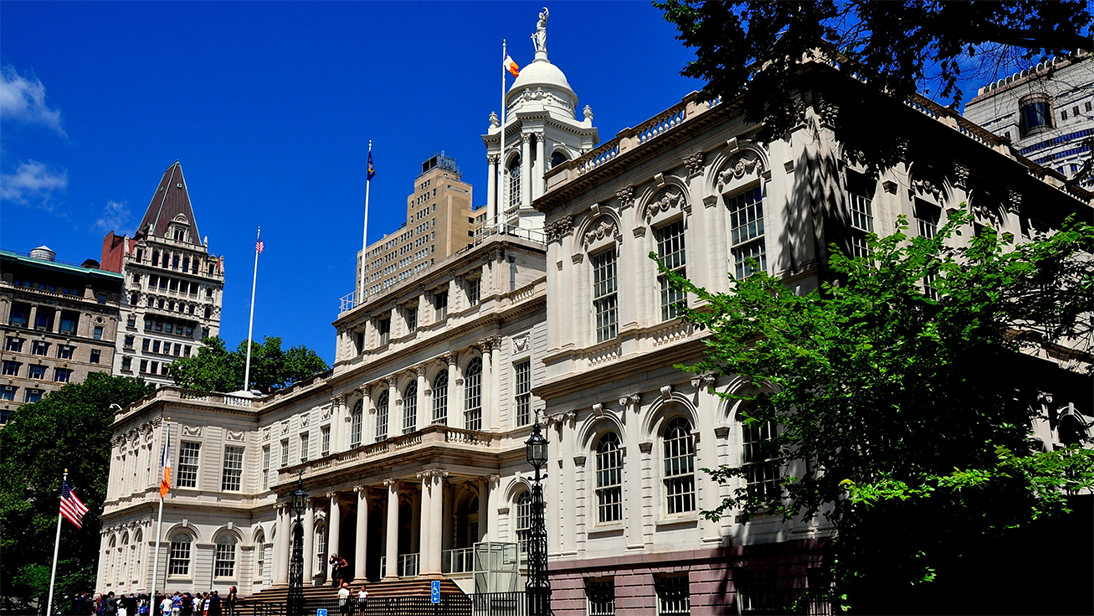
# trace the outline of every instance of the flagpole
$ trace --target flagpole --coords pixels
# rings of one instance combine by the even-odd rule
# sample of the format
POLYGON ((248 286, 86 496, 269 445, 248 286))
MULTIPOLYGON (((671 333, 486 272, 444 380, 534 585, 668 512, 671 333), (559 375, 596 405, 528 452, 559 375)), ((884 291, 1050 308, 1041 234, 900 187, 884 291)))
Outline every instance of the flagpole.
MULTIPOLYGON (((62 521, 62 515, 59 510, 58 516, 55 541, 55 547, 53 557, 49 590, 47 601, 47 605, 46 616, 52 615, 52 603, 54 591, 57 562, 59 550, 59 544, 62 521)), ((68 470, 67 467, 64 471, 62 487, 67 479, 68 470)))
POLYGON ((253 329, 253 323, 255 299, 255 292, 257 281, 257 271, 259 256, 261 252, 258 247, 261 243, 261 228, 259 225, 256 246, 256 251, 252 289, 248 335, 246 357, 245 376, 243 386, 244 391, 250 391, 250 386, 249 381, 251 352, 253 329))
MULTIPOLYGON (((357 301, 354 304, 355 306, 363 303, 365 298, 365 292, 368 253, 367 252, 367 234, 369 201, 370 179, 370 170, 366 169, 366 194, 364 210, 364 220, 362 242, 361 268, 360 279, 357 301)), ((372 141, 369 139, 369 156, 371 160, 372 141)))
POLYGON ((504 148, 505 142, 506 114, 506 79, 505 75, 506 71, 505 62, 508 57, 506 46, 506 39, 503 39, 503 66, 501 84, 501 114, 500 137, 499 159, 498 168, 498 186, 496 204, 493 223, 496 233, 500 224, 501 210, 506 204, 504 199, 505 189, 505 152, 504 148))
MULTIPOLYGON (((164 497, 164 492, 162 488, 164 470, 161 467, 161 486, 158 510, 158 515, 157 528, 155 540, 154 561, 153 573, 150 594, 153 603, 152 612, 155 610, 156 592, 156 587, 158 576, 158 571, 161 537, 162 539, 162 520, 164 497)), ((167 449, 170 437, 170 431, 169 424, 170 418, 166 418, 163 424, 163 431, 166 432, 166 440, 164 446, 164 455, 169 457, 169 452, 167 449)), ((163 466, 163 461, 161 458, 161 466, 163 466)))

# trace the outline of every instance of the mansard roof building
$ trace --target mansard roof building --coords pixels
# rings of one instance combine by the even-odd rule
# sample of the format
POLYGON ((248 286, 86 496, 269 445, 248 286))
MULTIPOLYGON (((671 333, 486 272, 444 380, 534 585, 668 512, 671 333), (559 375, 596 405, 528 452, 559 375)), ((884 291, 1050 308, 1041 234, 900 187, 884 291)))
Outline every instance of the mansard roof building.
POLYGON ((102 248, 102 268, 123 274, 125 280, 121 327, 116 342, 113 369, 115 375, 139 376, 156 385, 171 385, 170 365, 173 360, 196 353, 204 337, 218 336, 223 302, 224 259, 208 253, 208 239, 200 235, 187 184, 180 163, 176 160, 164 173, 134 236, 118 236, 112 231, 104 237, 102 248))
MULTIPOLYGON (((330 553, 346 558, 354 584, 405 579, 443 581, 452 591, 516 590, 532 513, 524 442, 538 419, 550 441, 546 498, 553 613, 737 613, 773 610, 808 587, 830 529, 820 519, 787 521, 769 515, 742 522, 732 513, 715 522, 701 515, 738 487, 772 485, 783 469, 747 456, 760 431, 744 427, 737 406, 714 394, 746 386, 734 376, 696 376, 673 367, 699 359, 705 335, 674 318, 680 297, 658 276, 650 252, 707 289, 727 290, 726 272, 747 276, 750 260, 805 293, 826 279, 829 244, 860 254, 867 232, 885 233, 903 214, 920 234, 933 233, 945 212, 968 200, 978 221, 1027 238, 1073 214, 1091 220, 1091 194, 1019 156, 1004 140, 921 98, 890 109, 910 137, 905 161, 877 175, 859 167, 832 136, 826 87, 855 87, 817 64, 817 90, 804 91, 800 126, 766 146, 732 102, 704 102, 696 94, 592 149, 597 129, 573 118, 578 98, 542 50, 509 91, 504 160, 532 173, 514 174, 508 192, 489 187, 487 227, 472 245, 342 311, 334 322, 337 355, 332 371, 273 395, 257 398, 163 388, 117 414, 110 486, 104 512, 99 591, 149 591, 154 568, 168 591, 237 585, 243 595, 287 588, 291 535, 302 533, 305 585, 323 585, 330 553), (165 501, 163 533, 152 526, 159 492, 156 457, 169 433, 176 482, 165 501), (512 555, 510 575, 480 576, 471 555, 476 546, 512 555), (751 463, 756 471, 721 486, 698 469, 751 463), (298 532, 287 508, 298 480, 310 496, 298 532)), ((1093 414, 1088 391, 1046 382, 1046 421, 1034 428, 1047 447, 1089 435, 1093 414)), ((501 121, 484 138, 493 172, 501 154, 501 121)), ((1068 367, 1073 358, 1046 353, 1036 360, 1068 367)))

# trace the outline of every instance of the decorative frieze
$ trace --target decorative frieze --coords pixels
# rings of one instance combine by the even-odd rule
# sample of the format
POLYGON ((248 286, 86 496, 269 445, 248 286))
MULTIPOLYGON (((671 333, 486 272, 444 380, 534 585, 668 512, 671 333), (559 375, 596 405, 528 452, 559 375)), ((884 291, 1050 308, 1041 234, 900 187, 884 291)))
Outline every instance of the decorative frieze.
POLYGON ((633 186, 625 186, 616 192, 616 195, 620 202, 621 209, 627 208, 633 205, 633 186))
POLYGON ((230 442, 245 442, 246 432, 242 430, 236 431, 228 429, 226 432, 226 440, 230 442))
POLYGON ((605 238, 614 239, 618 242, 621 238, 614 221, 606 217, 599 217, 585 234, 584 239, 584 245, 587 250, 589 245, 605 238))
POLYGON ((763 164, 758 155, 754 152, 750 150, 743 150, 730 159, 725 168, 717 174, 719 193, 724 190, 725 185, 736 179, 741 179, 759 169, 760 174, 763 172, 763 164))
POLYGON ((685 157, 683 161, 689 172, 689 177, 692 176, 698 175, 703 172, 704 157, 704 153, 700 151, 690 156, 685 157))
POLYGON ((686 199, 680 190, 676 188, 668 188, 661 193, 660 197, 653 200, 646 205, 645 216, 647 222, 652 220, 655 216, 662 212, 666 212, 671 209, 678 208, 685 209, 687 204, 686 199))
POLYGON ((201 426, 191 426, 183 424, 180 427, 182 436, 197 437, 201 438, 203 427, 201 426))

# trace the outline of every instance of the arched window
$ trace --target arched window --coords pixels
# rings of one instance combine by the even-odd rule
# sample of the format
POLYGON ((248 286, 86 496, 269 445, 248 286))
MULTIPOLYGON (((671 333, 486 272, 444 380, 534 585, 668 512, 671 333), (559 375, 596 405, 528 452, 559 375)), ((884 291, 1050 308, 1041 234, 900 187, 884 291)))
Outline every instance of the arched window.
POLYGON ((363 405, 362 401, 358 401, 354 407, 351 416, 350 448, 355 448, 361 445, 362 439, 363 411, 363 405))
POLYGON ((327 529, 325 524, 317 527, 315 533, 315 537, 316 555, 315 553, 316 562, 315 571, 322 573, 326 571, 327 561, 327 529))
POLYGON ((227 535, 217 539, 214 562, 214 578, 235 578, 236 547, 236 541, 234 537, 227 535))
POLYGON ((562 164, 568 160, 567 156, 564 152, 556 150, 551 156, 551 167, 552 169, 562 164))
POLYGON ((129 578, 129 568, 132 564, 129 558, 129 535, 127 531, 123 535, 120 548, 118 551, 119 562, 118 573, 118 578, 117 582, 119 587, 125 585, 129 578))
POLYGON ((178 533, 172 539, 170 545, 170 556, 168 568, 168 576, 189 577, 189 571, 191 551, 191 539, 189 535, 185 533, 178 533))
POLYGON ((778 455, 778 446, 770 440, 777 435, 777 425, 772 421, 762 423, 742 426, 742 465, 744 469, 748 492, 751 496, 768 501, 777 500, 781 495, 778 455))
POLYGON ((133 544, 131 548, 131 561, 134 565, 133 572, 133 580, 139 588, 140 584, 140 578, 142 574, 141 562, 142 560, 142 549, 143 535, 142 531, 137 530, 134 535, 133 544))
POLYGON ((389 392, 386 390, 382 392, 377 401, 376 416, 377 414, 376 425, 376 441, 379 442, 387 439, 388 424, 389 392))
POLYGON ((465 371, 464 388, 465 397, 464 428, 468 430, 482 430, 482 360, 477 357, 470 361, 465 371))
POLYGON ((408 434, 416 431, 417 415, 417 386, 416 382, 410 382, 404 390, 403 397, 403 407, 404 413, 402 434, 408 434))
POLYGON ((253 577, 261 582, 259 583, 264 585, 265 577, 265 539, 263 531, 259 530, 254 539, 254 549, 253 551, 255 560, 253 577))
POLYGON ((508 167, 509 177, 509 192, 507 206, 509 208, 519 207, 521 203, 521 172, 522 162, 519 155, 513 157, 508 167))
POLYGON ((516 538, 521 552, 527 552, 527 545, 529 537, 531 521, 531 499, 530 494, 526 491, 522 491, 516 499, 516 521, 515 526, 516 538))
POLYGON ((601 437, 596 447, 596 490, 598 505, 598 522, 603 523, 615 522, 622 519, 622 479, 623 457, 622 452, 619 447, 619 438, 615 433, 609 432, 601 437))
POLYGON ((696 506, 695 499, 694 466, 694 444, 689 421, 681 416, 669 421, 663 435, 663 454, 664 470, 663 479, 668 515, 694 511, 696 506))
POLYGON ((114 584, 114 572, 115 554, 117 542, 116 538, 112 536, 109 541, 107 549, 104 556, 105 563, 104 570, 104 576, 108 586, 114 584))
POLYGON ((447 372, 443 371, 434 379, 432 389, 433 411, 432 423, 447 425, 448 397, 448 376, 447 372))

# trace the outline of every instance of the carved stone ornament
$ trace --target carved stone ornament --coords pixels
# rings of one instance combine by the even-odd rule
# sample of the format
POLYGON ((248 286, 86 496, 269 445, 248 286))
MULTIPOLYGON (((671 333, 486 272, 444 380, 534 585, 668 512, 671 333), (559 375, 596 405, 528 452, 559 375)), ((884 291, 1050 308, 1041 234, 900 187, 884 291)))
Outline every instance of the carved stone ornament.
POLYGON ((685 158, 683 162, 688 169, 689 176, 694 176, 700 174, 703 170, 704 156, 703 152, 698 152, 685 158))
POLYGON ((548 243, 560 240, 564 237, 571 234, 573 229, 573 216, 567 215, 552 223, 546 225, 545 232, 548 243))
POLYGON ((914 192, 918 194, 924 194, 932 196, 936 201, 941 201, 942 195, 942 190, 930 180, 925 178, 919 179, 918 178, 912 180, 911 184, 914 192))
POLYGON ((325 420, 331 416, 332 412, 332 406, 324 406, 321 410, 321 418, 325 420))
POLYGON ((271 430, 269 426, 267 426, 262 428, 261 436, 263 441, 265 441, 269 440, 271 430))
POLYGON ((604 413, 604 405, 600 403, 595 403, 597 404, 592 405, 592 411, 595 417, 603 417, 604 413))
POLYGON ((626 186, 617 191, 616 195, 620 202, 621 208, 626 208, 633 205, 633 192, 634 190, 632 186, 626 186))
POLYGON ((822 98, 816 105, 817 114, 822 124, 829 126, 833 126, 839 113, 839 107, 833 103, 822 98))
POLYGON ((584 237, 584 245, 586 249, 591 244, 606 237, 609 238, 614 238, 618 241, 620 239, 618 231, 614 222, 610 219, 601 216, 590 228, 586 233, 584 237))
POLYGON ((281 423, 281 434, 287 434, 289 431, 289 422, 290 421, 286 420, 281 423))
POLYGON ((953 165, 954 185, 962 190, 966 190, 968 186, 968 180, 970 171, 968 166, 955 162, 953 165))
POLYGON ((591 123, 594 119, 594 115, 590 105, 587 104, 583 109, 584 121, 591 123))
POLYGON ((200 437, 202 436, 202 426, 191 426, 183 424, 179 427, 181 427, 181 433, 183 436, 200 437))
POLYGON ((500 122, 498 116, 495 111, 491 111, 489 118, 489 122, 492 127, 496 127, 500 126, 500 122))
POLYGON ((681 192, 673 187, 662 191, 660 198, 654 200, 647 204, 645 214, 646 221, 652 220, 653 217, 662 212, 679 207, 683 208, 686 204, 686 200, 681 192))
POLYGON ((1014 189, 1008 189, 1008 198, 1004 203, 1004 207, 1008 213, 1017 214, 1022 200, 1022 194, 1014 189))
POLYGON ((526 333, 512 338, 514 351, 519 353, 528 350, 529 346, 530 338, 529 334, 526 333))
POLYGON ((724 186, 734 179, 740 179, 752 173, 758 169, 761 174, 763 171, 763 165, 757 154, 751 151, 745 150, 730 159, 726 166, 718 175, 718 188, 720 193, 724 188, 724 186))
POLYGON ((240 429, 240 431, 226 430, 226 440, 233 442, 244 442, 246 433, 240 429))
POLYGON ((300 415, 300 426, 305 427, 309 425, 310 417, 310 413, 306 412, 300 415))
POLYGON ((673 389, 671 385, 667 385, 660 388, 660 392, 663 398, 667 399, 671 398, 672 393, 672 389, 673 389))

